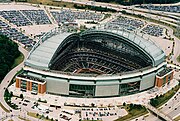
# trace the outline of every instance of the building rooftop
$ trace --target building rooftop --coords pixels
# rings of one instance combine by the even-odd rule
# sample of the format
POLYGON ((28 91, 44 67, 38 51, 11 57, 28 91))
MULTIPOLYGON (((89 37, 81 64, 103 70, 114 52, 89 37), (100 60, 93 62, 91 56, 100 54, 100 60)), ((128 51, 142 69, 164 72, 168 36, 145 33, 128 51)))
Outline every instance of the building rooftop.
POLYGON ((17 77, 23 78, 31 80, 38 82, 44 83, 45 82, 44 78, 43 80, 41 75, 39 75, 29 72, 23 71, 23 73, 20 73, 17 77))
POLYGON ((173 70, 172 68, 165 68, 157 74, 157 76, 162 77, 173 70))
POLYGON ((34 66, 42 69, 46 69, 46 70, 48 69, 48 65, 53 55, 62 41, 69 35, 71 34, 69 33, 62 33, 55 35, 45 41, 32 52, 26 61, 25 64, 29 66, 33 66, 34 68, 34 66))

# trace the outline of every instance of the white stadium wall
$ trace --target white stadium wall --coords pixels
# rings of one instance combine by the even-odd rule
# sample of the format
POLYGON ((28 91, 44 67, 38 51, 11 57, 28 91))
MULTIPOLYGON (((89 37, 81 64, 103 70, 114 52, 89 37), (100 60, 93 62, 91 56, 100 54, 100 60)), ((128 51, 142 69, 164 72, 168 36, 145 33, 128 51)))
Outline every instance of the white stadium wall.
POLYGON ((155 79, 156 73, 153 73, 146 75, 142 77, 142 81, 140 83, 140 91, 153 87, 155 83, 155 79))
POLYGON ((46 87, 47 91, 47 93, 57 94, 62 95, 69 95, 69 82, 68 84, 67 80, 63 79, 58 79, 60 78, 57 79, 49 77, 48 76, 45 80, 47 81, 46 87))

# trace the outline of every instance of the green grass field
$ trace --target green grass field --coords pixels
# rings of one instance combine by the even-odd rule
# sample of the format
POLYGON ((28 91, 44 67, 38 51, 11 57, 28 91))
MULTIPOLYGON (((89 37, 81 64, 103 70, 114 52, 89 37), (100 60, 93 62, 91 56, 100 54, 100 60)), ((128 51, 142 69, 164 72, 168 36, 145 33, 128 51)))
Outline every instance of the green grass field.
POLYGON ((157 108, 161 106, 167 102, 168 100, 172 98, 179 89, 180 87, 178 84, 177 86, 176 86, 171 90, 170 90, 166 93, 163 95, 156 98, 152 98, 157 101, 155 102, 153 102, 153 100, 150 102, 153 106, 157 108))
POLYGON ((45 121, 55 121, 51 119, 46 119, 45 117, 41 118, 43 117, 40 115, 37 116, 36 114, 38 113, 28 112, 27 115, 28 115, 35 118, 40 119, 44 119, 42 120, 45 121))
POLYGON ((180 64, 180 54, 177 58, 177 60, 180 64))
POLYGON ((21 52, 20 56, 15 59, 14 63, 11 68, 13 68, 20 64, 22 61, 23 63, 24 57, 22 53, 21 52))
POLYGON ((114 121, 122 121, 127 120, 131 120, 137 117, 139 117, 148 113, 147 109, 144 107, 140 109, 136 109, 134 108, 130 110, 130 105, 129 104, 125 106, 125 108, 128 113, 128 115, 122 117, 114 121))
POLYGON ((27 0, 28 3, 37 4, 48 5, 52 6, 63 7, 74 8, 74 4, 72 3, 60 1, 56 2, 58 1, 48 0, 27 0))
POLYGON ((31 121, 31 120, 23 118, 24 117, 17 117, 20 119, 26 121, 31 121))
POLYGON ((0 101, 0 106, 5 112, 10 113, 10 111, 4 107, 1 103, 0 101))
POLYGON ((180 116, 179 116, 175 118, 174 121, 180 121, 180 116))
POLYGON ((179 90, 180 86, 178 84, 177 86, 172 89, 174 90, 171 90, 164 94, 165 95, 161 97, 157 97, 159 98, 157 99, 159 103, 159 104, 155 106, 157 108, 161 106, 167 102, 167 101, 173 97, 175 93, 179 90))

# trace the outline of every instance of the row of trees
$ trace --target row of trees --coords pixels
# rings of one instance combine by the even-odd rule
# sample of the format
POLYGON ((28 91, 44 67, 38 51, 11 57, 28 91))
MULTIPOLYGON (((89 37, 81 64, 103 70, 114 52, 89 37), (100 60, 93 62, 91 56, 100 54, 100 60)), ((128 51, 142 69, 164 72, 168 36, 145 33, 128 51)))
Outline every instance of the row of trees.
POLYGON ((12 91, 10 92, 6 89, 4 94, 4 98, 7 104, 12 108, 16 110, 18 109, 18 105, 17 105, 11 101, 11 99, 13 96, 13 92, 12 91))
POLYGON ((7 73, 12 69, 12 64, 13 66, 14 61, 20 54, 19 50, 18 49, 18 45, 5 36, 4 35, 0 35, 0 82, 1 82, 7 73))
POLYGON ((116 10, 105 7, 98 6, 100 7, 96 6, 86 5, 82 5, 74 4, 74 8, 79 9, 85 9, 97 11, 102 12, 118 12, 116 10))
POLYGON ((155 107, 159 107, 160 106, 166 102, 171 98, 173 97, 175 93, 179 90, 180 86, 180 81, 178 85, 177 85, 166 93, 162 95, 162 93, 159 97, 158 94, 155 98, 151 98, 150 100, 150 104, 155 107))
POLYGON ((179 2, 179 0, 94 0, 97 2, 105 2, 110 3, 108 2, 113 2, 124 5, 128 5, 141 4, 151 4, 149 3, 156 4, 166 4, 179 2))

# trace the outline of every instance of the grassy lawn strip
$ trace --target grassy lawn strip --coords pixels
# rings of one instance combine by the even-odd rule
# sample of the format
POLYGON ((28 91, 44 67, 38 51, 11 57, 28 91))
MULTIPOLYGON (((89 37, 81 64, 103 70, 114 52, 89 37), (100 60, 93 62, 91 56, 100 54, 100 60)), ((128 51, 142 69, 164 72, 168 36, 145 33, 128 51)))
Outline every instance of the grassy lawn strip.
POLYGON ((21 53, 19 56, 19 57, 16 58, 14 62, 14 63, 11 68, 13 68, 20 64, 22 61, 23 63, 24 57, 25 56, 21 53))
POLYGON ((174 121, 180 121, 180 116, 179 116, 175 118, 174 121))
POLYGON ((108 14, 105 14, 103 19, 101 21, 105 20, 106 19, 111 17, 111 14, 107 13, 108 14))
POLYGON ((53 6, 62 7, 74 8, 74 4, 72 3, 60 1, 46 0, 27 0, 28 3, 36 4, 40 4, 53 6))
POLYGON ((179 85, 176 86, 172 89, 166 93, 162 95, 158 96, 156 96, 156 97, 151 99, 150 102, 151 105, 157 108, 161 106, 167 102, 167 101, 173 97, 175 93, 179 90, 180 86, 180 82, 179 85))
POLYGON ((19 116, 18 118, 25 121, 30 121, 32 120, 26 119, 24 118, 19 116))
POLYGON ((4 107, 1 103, 0 101, 0 106, 5 112, 10 113, 10 111, 4 107))
POLYGON ((67 2, 61 1, 45 0, 23 0, 25 1, 21 0, 16 0, 17 2, 19 1, 26 2, 34 4, 47 5, 61 7, 73 8, 78 9, 90 10, 94 11, 107 12, 116 12, 116 10, 114 9, 109 8, 105 7, 97 6, 85 5, 78 3, 67 2))
POLYGON ((139 105, 140 107, 140 108, 133 106, 135 107, 130 106, 134 104, 127 104, 125 107, 125 108, 128 113, 128 115, 122 117, 114 121, 122 121, 127 120, 131 120, 137 117, 139 117, 148 113, 147 109, 143 106, 139 105))
POLYGON ((37 113, 29 112, 26 114, 28 115, 35 118, 40 118, 42 116, 38 115, 37 117, 37 113))
POLYGON ((42 121, 54 121, 54 119, 46 119, 48 118, 38 114, 37 116, 37 113, 29 112, 26 114, 28 115, 35 118, 42 119, 44 120, 42 121))
POLYGON ((177 61, 180 62, 180 54, 177 58, 177 61))
POLYGON ((81 120, 84 121, 103 121, 101 120, 81 120))

